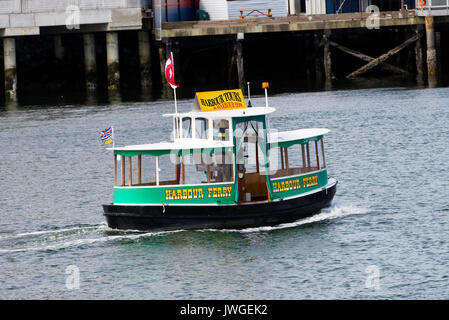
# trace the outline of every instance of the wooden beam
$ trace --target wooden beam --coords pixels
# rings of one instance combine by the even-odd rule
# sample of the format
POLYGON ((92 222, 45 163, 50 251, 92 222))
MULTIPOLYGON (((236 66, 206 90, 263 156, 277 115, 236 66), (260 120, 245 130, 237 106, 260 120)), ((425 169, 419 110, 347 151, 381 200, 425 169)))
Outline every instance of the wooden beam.
POLYGON ((259 165, 259 159, 258 144, 256 139, 255 148, 256 164, 256 172, 260 173, 258 172, 260 172, 259 165))
POLYGON ((114 155, 114 186, 117 186, 117 155, 114 155))
POLYGON ((138 167, 138 171, 137 184, 141 185, 141 176, 142 178, 141 164, 142 156, 140 155, 139 154, 137 159, 138 159, 137 163, 138 167))
POLYGON ((323 168, 327 167, 326 166, 325 156, 324 149, 324 138, 322 138, 321 141, 321 146, 323 161, 323 168))
POLYGON ((185 184, 186 179, 185 178, 185 171, 184 156, 182 156, 181 158, 181 162, 182 178, 182 184, 185 184))
POLYGON ((285 167, 284 164, 283 149, 281 146, 280 149, 281 167, 282 171, 285 167))
POLYGON ((306 164, 305 151, 304 144, 301 144, 302 158, 303 168, 307 167, 306 166, 306 164))
POLYGON ((121 159, 121 186, 125 186, 125 161, 126 161, 124 156, 120 155, 121 159))
POLYGON ((323 33, 324 47, 323 66, 324 66, 325 78, 326 80, 330 80, 334 78, 333 74, 332 73, 332 68, 331 53, 329 44, 330 30, 325 29, 324 34, 323 33))
POLYGON ((130 157, 128 157, 128 185, 131 186, 132 186, 132 158, 130 157))
POLYGON ((310 152, 309 145, 309 141, 306 145, 307 155, 307 167, 309 168, 311 167, 310 152))
MULTIPOLYGON (((375 58, 359 52, 355 50, 348 48, 333 41, 329 41, 329 44, 338 49, 342 51, 358 58, 367 62, 371 62, 371 61, 375 60, 375 58)), ((391 72, 395 74, 401 74, 406 76, 410 76, 409 72, 393 65, 384 62, 380 64, 379 63, 379 67, 387 71, 391 72)))
POLYGON ((417 40, 422 36, 420 32, 396 47, 392 49, 386 53, 373 60, 364 66, 351 73, 347 76, 348 79, 357 77, 358 76, 362 74, 383 62, 406 47, 417 40))

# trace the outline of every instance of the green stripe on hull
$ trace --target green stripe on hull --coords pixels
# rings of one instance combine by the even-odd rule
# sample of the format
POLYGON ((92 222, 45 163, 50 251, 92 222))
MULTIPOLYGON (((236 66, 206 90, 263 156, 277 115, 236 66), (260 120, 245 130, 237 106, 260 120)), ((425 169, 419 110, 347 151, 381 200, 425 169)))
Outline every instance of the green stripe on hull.
POLYGON ((327 184, 328 180, 327 174, 327 170, 321 170, 310 174, 291 176, 284 178, 275 179, 270 181, 272 189, 271 199, 280 199, 298 195, 304 193, 312 191, 319 188, 323 187, 327 184))
POLYGON ((223 184, 200 186, 184 186, 180 187, 176 186, 158 187, 116 187, 114 190, 114 203, 119 204, 193 204, 233 204, 234 202, 235 191, 234 184, 223 184))

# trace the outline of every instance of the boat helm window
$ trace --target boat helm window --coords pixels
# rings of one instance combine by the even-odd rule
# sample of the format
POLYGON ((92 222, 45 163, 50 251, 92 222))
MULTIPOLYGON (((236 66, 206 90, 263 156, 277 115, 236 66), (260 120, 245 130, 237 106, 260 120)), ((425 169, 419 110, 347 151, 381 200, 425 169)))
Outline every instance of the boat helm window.
POLYGON ((221 119, 219 120, 213 120, 213 140, 218 141, 229 141, 230 137, 229 136, 229 121, 226 119, 221 119))
POLYGON ((195 138, 200 139, 207 139, 208 137, 208 119, 204 118, 196 118, 195 121, 195 138))
POLYGON ((185 138, 192 138, 192 119, 189 117, 185 117, 183 118, 182 119, 182 137, 185 138))

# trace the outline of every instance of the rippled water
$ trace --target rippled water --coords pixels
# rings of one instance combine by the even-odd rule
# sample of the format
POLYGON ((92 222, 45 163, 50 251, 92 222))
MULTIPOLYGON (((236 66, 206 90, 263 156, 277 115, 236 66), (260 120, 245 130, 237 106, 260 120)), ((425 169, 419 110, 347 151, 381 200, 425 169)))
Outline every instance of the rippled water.
MULTIPOLYGON (((113 167, 112 155, 98 141, 99 131, 114 124, 118 146, 167 139, 172 123, 161 114, 174 110, 171 102, 127 103, 106 105, 35 106, 0 109, 0 282, 0 299, 93 299, 103 298, 146 299, 448 299, 449 271, 447 264, 449 253, 449 172, 446 167, 449 157, 449 88, 423 89, 392 88, 277 95, 270 98, 270 104, 279 110, 270 117, 272 126, 284 130, 311 127, 328 127, 332 132, 326 137, 328 173, 340 181, 333 205, 315 216, 280 226, 237 230, 213 230, 143 233, 109 230, 104 221, 101 204, 112 201, 113 167), (79 289, 69 290, 66 286, 68 266, 76 266, 80 273, 79 289)), ((180 109, 189 110, 192 100, 180 101, 180 109)), ((259 105, 264 103, 264 97, 252 99, 259 105)))

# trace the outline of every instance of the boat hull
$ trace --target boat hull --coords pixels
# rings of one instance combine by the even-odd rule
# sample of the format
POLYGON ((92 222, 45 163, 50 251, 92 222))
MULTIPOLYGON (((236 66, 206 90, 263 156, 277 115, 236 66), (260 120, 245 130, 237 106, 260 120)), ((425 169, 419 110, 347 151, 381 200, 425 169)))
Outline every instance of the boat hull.
POLYGON ((239 229, 263 226, 271 226, 291 222, 316 214, 323 208, 329 206, 336 192, 337 181, 331 178, 326 186, 313 192, 293 198, 267 202, 262 202, 234 205, 197 206, 181 205, 171 205, 131 206, 110 204, 103 205, 104 213, 108 226, 114 229, 149 231, 187 230, 194 229, 239 229))

